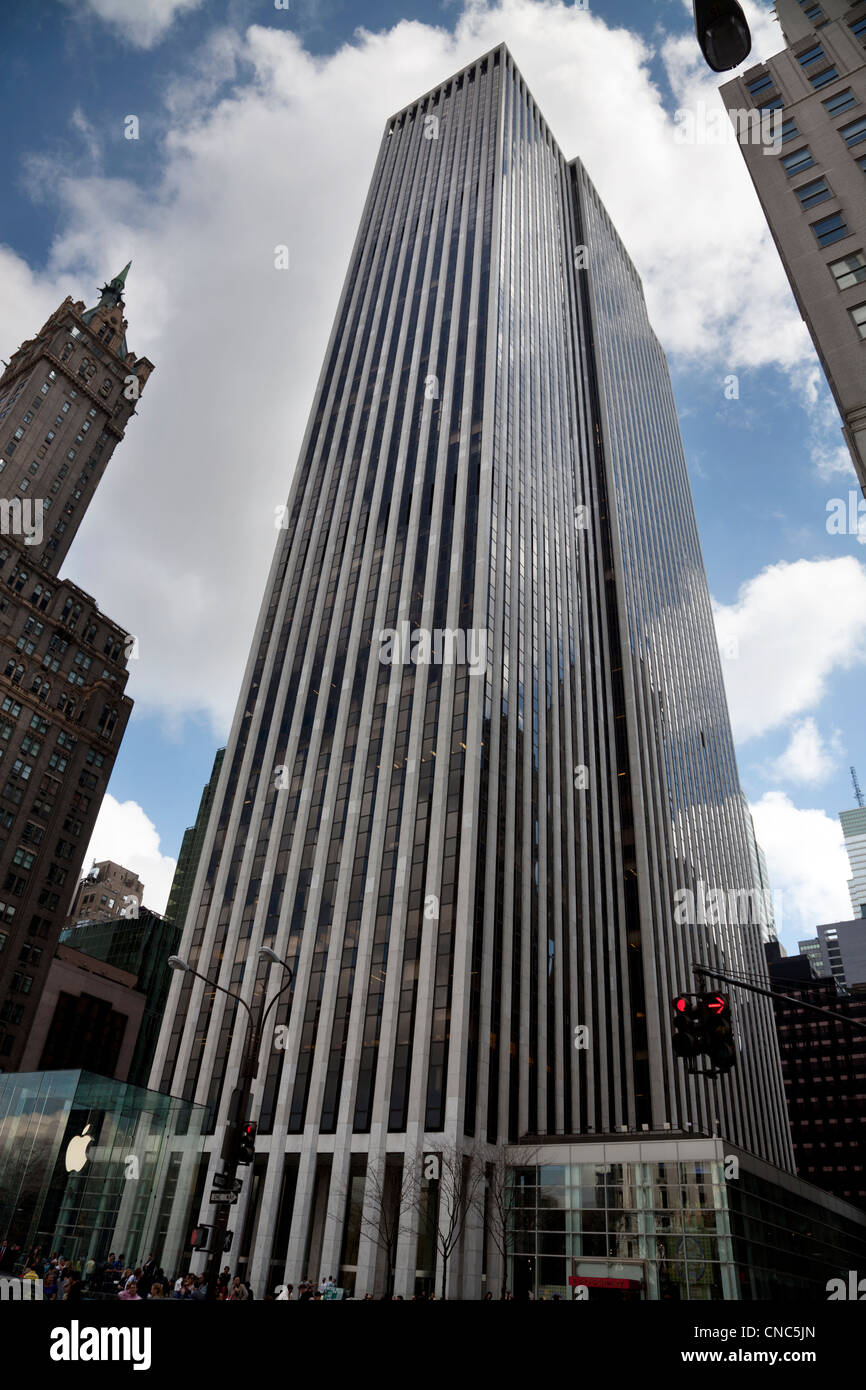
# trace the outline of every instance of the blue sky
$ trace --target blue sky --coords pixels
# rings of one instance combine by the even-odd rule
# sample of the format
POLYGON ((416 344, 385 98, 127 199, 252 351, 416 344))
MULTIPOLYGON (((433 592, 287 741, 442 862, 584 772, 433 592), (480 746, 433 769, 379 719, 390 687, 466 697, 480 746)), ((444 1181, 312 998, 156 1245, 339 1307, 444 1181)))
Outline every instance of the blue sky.
MULTIPOLYGON (((669 356, 711 589, 722 635, 739 653, 724 660, 741 773, 783 902, 788 945, 815 923, 847 916, 846 866, 836 814, 852 803, 849 763, 866 772, 862 711, 866 633, 866 550, 855 535, 828 535, 827 504, 855 489, 835 414, 736 147, 685 148, 674 141, 674 111, 714 100, 716 81, 700 62, 684 0, 597 0, 588 7, 522 0, 483 4, 291 0, 288 11, 261 0, 43 0, 37 8, 4 6, 0 18, 4 71, 0 100, 7 193, 0 206, 0 354, 8 356, 67 293, 93 303, 95 287, 133 256, 127 299, 130 344, 157 364, 155 374, 77 539, 64 570, 141 641, 129 688, 136 702, 93 849, 136 867, 161 908, 184 827, 191 822, 216 749, 226 736, 274 541, 273 511, 285 498, 384 119, 389 113, 504 37, 566 153, 583 157, 644 278, 651 315, 669 356), (291 246, 291 271, 275 282, 272 251, 278 241, 291 246), (128 115, 139 118, 139 139, 124 138, 128 115)), ((746 3, 756 42, 750 63, 783 47, 767 3, 746 3)))

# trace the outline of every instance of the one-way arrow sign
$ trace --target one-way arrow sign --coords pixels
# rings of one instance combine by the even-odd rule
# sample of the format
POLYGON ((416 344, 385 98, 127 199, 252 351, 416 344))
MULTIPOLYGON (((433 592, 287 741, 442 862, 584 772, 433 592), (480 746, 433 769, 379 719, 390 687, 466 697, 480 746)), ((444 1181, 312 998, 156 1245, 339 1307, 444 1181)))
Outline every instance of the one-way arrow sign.
POLYGON ((240 1192, 243 1185, 243 1180, 238 1178, 234 1179, 229 1179, 226 1174, 220 1173, 215 1173, 212 1180, 214 1190, 240 1192))
POLYGON ((236 1191, 211 1191, 209 1195, 209 1202, 212 1204, 224 1203, 229 1204, 233 1204, 237 1203, 238 1195, 236 1191))

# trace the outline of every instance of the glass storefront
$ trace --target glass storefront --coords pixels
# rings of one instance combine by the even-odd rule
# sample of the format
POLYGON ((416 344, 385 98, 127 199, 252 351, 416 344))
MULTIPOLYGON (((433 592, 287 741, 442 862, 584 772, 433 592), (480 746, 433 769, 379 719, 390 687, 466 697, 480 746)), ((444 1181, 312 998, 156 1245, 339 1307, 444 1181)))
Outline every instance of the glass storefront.
POLYGON ((79 1070, 0 1075, 0 1237, 25 1255, 38 1245, 43 1252, 56 1250, 83 1268, 90 1259, 101 1263, 111 1250, 134 1258, 157 1233, 158 1209, 155 1200, 167 1178, 173 1139, 182 1135, 187 1148, 199 1130, 204 1109, 169 1096, 79 1070))
POLYGON ((581 1298, 585 1287, 593 1301, 715 1299, 737 1297, 729 1218, 721 1164, 674 1161, 659 1163, 541 1164, 513 1169, 511 1285, 517 1298, 531 1291, 535 1298, 581 1298))
POLYGON ((673 1159, 661 1162, 537 1163, 511 1169, 509 1283, 515 1297, 587 1299, 592 1301, 784 1299, 825 1297, 826 1281, 848 1269, 862 1267, 866 1253, 866 1223, 832 1197, 791 1178, 790 1187, 743 1170, 735 1181, 726 1180, 723 1159, 691 1160, 673 1159))

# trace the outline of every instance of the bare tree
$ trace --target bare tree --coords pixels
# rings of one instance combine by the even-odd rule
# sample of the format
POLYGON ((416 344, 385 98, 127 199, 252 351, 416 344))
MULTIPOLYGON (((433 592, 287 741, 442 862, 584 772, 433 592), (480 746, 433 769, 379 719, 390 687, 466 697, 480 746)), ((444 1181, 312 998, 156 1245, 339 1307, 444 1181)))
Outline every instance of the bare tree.
MULTIPOLYGON (((369 1166, 366 1173, 364 1197, 357 1214, 361 1236, 371 1241, 385 1255, 387 1297, 393 1294, 396 1272, 396 1259, 399 1236, 406 1228, 405 1218, 414 1205, 416 1181, 412 1167, 388 1163, 387 1159, 369 1166)), ((350 1194, 350 1187, 339 1190, 337 1195, 341 1210, 337 1219, 342 1220, 350 1194)))
POLYGON ((421 1177, 432 1185, 425 1188, 418 1181, 413 1192, 412 1203, 433 1236, 442 1267, 441 1299, 446 1297, 448 1263, 462 1237, 470 1214, 483 1215, 484 1167, 475 1154, 453 1145, 427 1152, 421 1159, 421 1177), (434 1189, 438 1200, 430 1202, 430 1194, 434 1189))
POLYGON ((507 1292, 507 1257, 513 1253, 517 1234, 527 1228, 528 1209, 522 1205, 522 1191, 514 1168, 535 1164, 537 1151, 521 1146, 517 1151, 503 1145, 497 1151, 496 1158, 485 1166, 487 1197, 485 1212, 486 1231, 500 1255, 502 1264, 500 1298, 504 1299, 507 1292))

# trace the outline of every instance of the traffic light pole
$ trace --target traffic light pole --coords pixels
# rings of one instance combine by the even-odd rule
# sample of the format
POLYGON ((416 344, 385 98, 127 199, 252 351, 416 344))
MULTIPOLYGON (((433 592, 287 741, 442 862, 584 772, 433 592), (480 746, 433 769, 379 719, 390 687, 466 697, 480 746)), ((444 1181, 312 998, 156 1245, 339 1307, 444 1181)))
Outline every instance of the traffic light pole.
MULTIPOLYGON (((293 973, 288 965, 273 956, 274 963, 280 964, 288 976, 285 983, 266 1005, 261 1004, 256 1020, 247 1006, 247 1024, 240 1074, 240 1085, 233 1091, 228 1112, 221 1154, 223 1164, 222 1181, 223 1191, 233 1191, 238 1169, 238 1144, 243 1126, 249 1122, 252 1085, 258 1073, 258 1061, 265 1023, 269 1013, 292 983, 293 973)), ((206 1301, 215 1301, 221 1260, 225 1253, 225 1240, 232 1204, 228 1201, 218 1202, 212 1229, 211 1251, 206 1274, 206 1301)))
POLYGON ((717 980, 750 992, 774 999, 781 999, 801 1007, 845 1023, 866 1032, 866 1023, 809 1003, 801 999, 747 983, 728 975, 696 964, 692 969, 696 976, 717 980))
MULTIPOLYGON (((225 994, 243 1007, 246 1013, 245 1037, 238 1084, 232 1093, 224 1132, 221 1157, 224 1167, 220 1176, 223 1192, 234 1192, 239 1162, 238 1146, 243 1126, 249 1122, 252 1085, 258 1073, 258 1061, 265 1022, 269 1013, 292 983, 293 970, 268 948, 261 948, 259 957, 280 965, 288 977, 285 983, 266 1005, 260 1005, 257 1019, 244 999, 194 969, 179 957, 171 957, 168 962, 173 968, 185 971, 202 980, 209 986, 225 994)), ((225 1253, 225 1241, 232 1202, 226 1200, 216 1203, 217 1208, 211 1228, 210 1255, 206 1268, 206 1301, 215 1301, 221 1260, 225 1253)))

